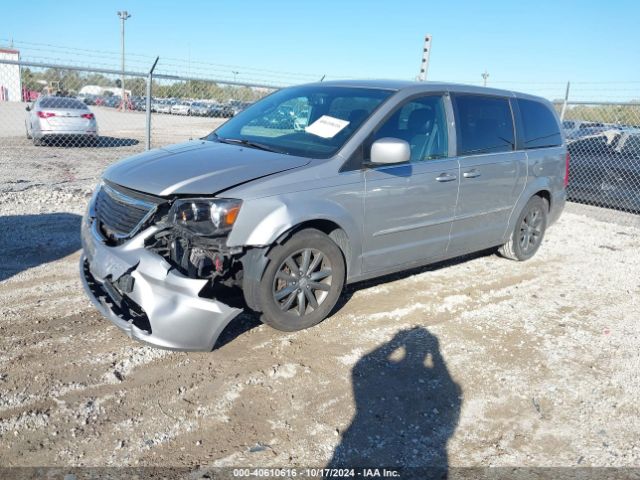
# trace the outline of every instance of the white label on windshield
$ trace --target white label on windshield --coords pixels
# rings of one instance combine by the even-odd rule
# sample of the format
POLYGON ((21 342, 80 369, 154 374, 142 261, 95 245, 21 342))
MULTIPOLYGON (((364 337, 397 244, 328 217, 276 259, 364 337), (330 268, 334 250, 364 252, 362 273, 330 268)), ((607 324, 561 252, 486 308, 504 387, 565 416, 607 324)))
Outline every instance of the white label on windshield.
POLYGON ((310 125, 304 128, 306 132, 324 138, 332 138, 347 126, 351 122, 325 115, 324 115, 310 125))

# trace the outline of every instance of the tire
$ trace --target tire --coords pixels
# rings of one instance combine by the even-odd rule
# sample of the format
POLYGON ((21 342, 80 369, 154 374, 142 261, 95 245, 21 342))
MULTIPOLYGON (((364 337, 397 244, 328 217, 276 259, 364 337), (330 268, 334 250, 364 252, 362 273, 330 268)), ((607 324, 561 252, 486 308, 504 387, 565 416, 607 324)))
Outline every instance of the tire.
POLYGON ((42 146, 44 141, 44 139, 43 138, 39 138, 33 137, 32 141, 34 146, 42 146))
POLYGON ((547 202, 538 196, 533 196, 527 203, 520 214, 517 220, 513 231, 510 236, 509 241, 500 247, 498 251, 500 255, 506 258, 517 261, 525 261, 533 257, 538 250, 543 240, 547 225, 547 218, 548 206, 547 202))
POLYGON ((319 323, 329 315, 338 301, 344 285, 345 273, 345 264, 342 251, 326 234, 314 229, 306 229, 295 234, 282 245, 277 246, 268 254, 269 262, 260 282, 258 290, 258 298, 262 315, 261 320, 275 329, 289 332, 308 328, 319 323), (306 273, 304 267, 306 263, 306 273))

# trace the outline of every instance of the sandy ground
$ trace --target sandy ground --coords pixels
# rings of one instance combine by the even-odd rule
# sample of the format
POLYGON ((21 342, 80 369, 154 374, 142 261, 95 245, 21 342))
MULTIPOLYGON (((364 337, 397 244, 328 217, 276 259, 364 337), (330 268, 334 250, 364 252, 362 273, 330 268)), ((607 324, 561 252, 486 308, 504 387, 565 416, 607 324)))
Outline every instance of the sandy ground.
POLYGON ((0 466, 81 466, 166 465, 204 468, 214 466, 323 466, 343 463, 472 466, 640 466, 640 333, 640 223, 636 217, 570 204, 534 259, 519 264, 486 253, 348 288, 336 314, 313 329, 291 334, 276 332, 245 313, 225 332, 222 342, 211 353, 177 353, 145 347, 127 338, 95 311, 84 296, 77 274, 80 216, 101 170, 116 159, 138 150, 137 145, 100 149, 32 147, 24 138, 0 138, 0 466))

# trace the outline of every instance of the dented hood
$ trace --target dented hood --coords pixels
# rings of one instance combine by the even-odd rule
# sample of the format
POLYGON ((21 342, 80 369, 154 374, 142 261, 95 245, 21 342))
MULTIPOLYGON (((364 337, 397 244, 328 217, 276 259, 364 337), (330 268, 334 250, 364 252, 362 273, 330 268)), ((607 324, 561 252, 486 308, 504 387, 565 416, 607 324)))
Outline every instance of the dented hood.
POLYGON ((142 153, 123 160, 113 165, 106 170, 103 177, 109 181, 142 192, 163 196, 174 194, 215 194, 221 191, 258 178, 306 165, 309 159, 281 154, 240 146, 197 140, 169 146, 142 153))

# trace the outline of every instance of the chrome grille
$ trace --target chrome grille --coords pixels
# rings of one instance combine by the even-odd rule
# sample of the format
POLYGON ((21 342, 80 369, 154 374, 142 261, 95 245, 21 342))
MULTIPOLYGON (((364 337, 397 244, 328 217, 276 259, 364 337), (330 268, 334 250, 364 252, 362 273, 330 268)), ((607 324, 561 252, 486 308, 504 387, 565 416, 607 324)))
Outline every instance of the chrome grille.
POLYGON ((94 208, 100 231, 107 239, 114 241, 122 240, 135 234, 154 212, 157 206, 162 200, 130 191, 121 187, 114 187, 103 183, 96 197, 94 208))

